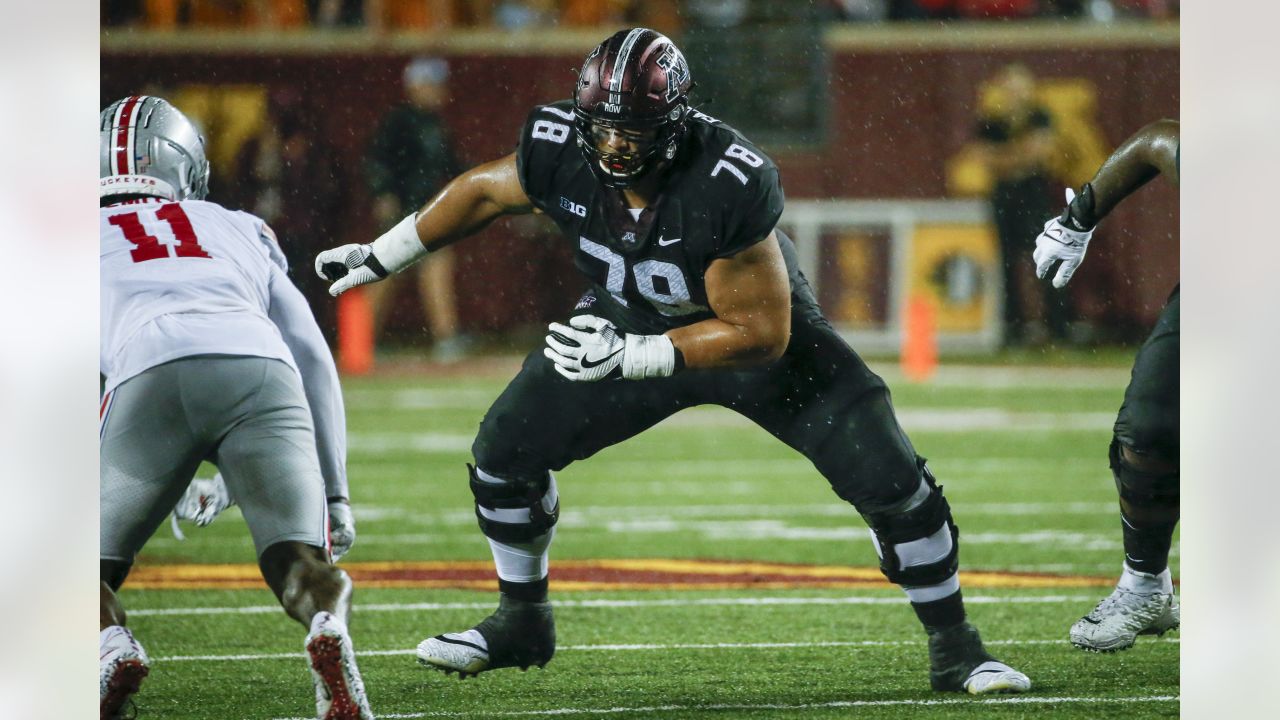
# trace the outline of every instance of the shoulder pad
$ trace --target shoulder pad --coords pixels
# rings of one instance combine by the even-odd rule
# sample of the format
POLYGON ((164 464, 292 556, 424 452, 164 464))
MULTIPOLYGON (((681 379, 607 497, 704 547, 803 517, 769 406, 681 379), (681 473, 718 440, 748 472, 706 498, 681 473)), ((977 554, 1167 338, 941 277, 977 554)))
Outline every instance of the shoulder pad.
POLYGON ((572 101, 564 100, 554 103, 535 107, 529 114, 522 129, 516 155, 518 176, 526 195, 541 209, 546 210, 552 179, 558 172, 562 172, 581 157, 577 146, 572 101))

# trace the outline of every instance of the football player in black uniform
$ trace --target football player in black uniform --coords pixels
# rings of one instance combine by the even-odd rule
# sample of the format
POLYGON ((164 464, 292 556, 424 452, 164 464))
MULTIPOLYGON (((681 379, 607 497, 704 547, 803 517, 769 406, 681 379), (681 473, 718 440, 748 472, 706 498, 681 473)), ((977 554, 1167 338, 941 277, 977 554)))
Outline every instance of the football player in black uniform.
MULTIPOLYGON (((1179 628, 1180 614, 1167 561, 1179 513, 1179 285, 1175 285, 1150 336, 1139 350, 1114 428, 1108 456, 1119 494, 1125 554, 1124 568, 1116 590, 1070 628, 1071 643, 1089 651, 1108 652, 1132 648, 1138 634, 1159 634, 1179 628)), ((1179 183, 1179 122, 1161 119, 1144 127, 1126 141, 1105 161, 1092 180, 1077 194, 1067 189, 1068 205, 1060 217, 1048 220, 1036 241, 1034 256, 1037 276, 1043 279, 1058 266, 1052 282, 1057 289, 1065 286, 1083 260, 1094 228, 1118 203, 1159 174, 1179 183)))
POLYGON ((885 576, 902 585, 928 634, 933 688, 978 693, 1029 690, 1028 677, 991 657, 965 616, 958 578, 957 531, 942 491, 896 421, 884 383, 828 325, 796 263, 794 245, 775 227, 784 206, 778 170, 764 153, 728 126, 689 107, 690 73, 683 55, 669 39, 647 28, 619 31, 587 56, 572 99, 535 108, 527 118, 516 153, 460 175, 418 213, 368 245, 347 245, 319 254, 316 271, 333 282, 331 294, 396 273, 429 252, 469 235, 503 214, 544 212, 575 246, 575 264, 591 283, 567 324, 557 323, 484 418, 473 448, 475 466, 469 468, 479 524, 492 546, 501 592, 498 610, 471 630, 429 638, 417 648, 422 663, 465 675, 497 668, 546 664, 555 650, 554 622, 547 598, 547 551, 560 510, 553 472, 631 437, 682 409, 710 402, 738 411, 810 459, 841 498, 853 504, 874 532, 885 576))

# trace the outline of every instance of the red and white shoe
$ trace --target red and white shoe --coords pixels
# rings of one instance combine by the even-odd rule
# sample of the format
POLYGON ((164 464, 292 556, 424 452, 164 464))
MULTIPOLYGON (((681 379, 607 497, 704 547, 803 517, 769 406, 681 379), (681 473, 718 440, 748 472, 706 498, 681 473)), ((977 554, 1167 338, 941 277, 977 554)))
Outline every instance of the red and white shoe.
POLYGON ((353 645, 342 620, 327 611, 316 614, 305 643, 316 693, 317 719, 322 720, 374 720, 360 673, 356 665, 353 645))
POLYGON ((100 631, 100 720, 116 720, 121 717, 132 696, 137 693, 143 680, 149 674, 149 660, 144 650, 126 627, 112 626, 100 631))

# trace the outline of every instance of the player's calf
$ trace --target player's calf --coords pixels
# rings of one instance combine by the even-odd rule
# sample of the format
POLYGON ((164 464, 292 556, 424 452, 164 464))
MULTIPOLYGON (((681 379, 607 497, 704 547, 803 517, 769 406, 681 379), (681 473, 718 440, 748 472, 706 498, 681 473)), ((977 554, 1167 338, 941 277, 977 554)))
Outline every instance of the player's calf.
POLYGON ((958 574, 958 528, 953 521, 949 504, 922 458, 918 458, 921 482, 910 496, 892 506, 862 512, 872 531, 884 576, 902 587, 929 636, 930 672, 931 685, 936 690, 983 694, 997 692, 1024 692, 1030 688, 1030 681, 1025 675, 998 661, 985 650, 976 629, 966 621, 958 574))
POLYGON ((1173 536, 1180 512, 1179 468, 1176 457, 1169 459, 1159 452, 1124 445, 1117 437, 1110 446, 1109 458, 1119 497, 1127 565, 1138 572, 1157 575, 1166 569, 1173 536))
POLYGON ((551 659, 555 649, 555 625, 551 606, 547 601, 547 554, 559 512, 559 503, 554 478, 550 472, 523 475, 511 473, 496 474, 477 467, 468 466, 479 526, 491 543, 501 591, 498 610, 469 631, 441 634, 423 641, 418 647, 417 654, 421 664, 449 673, 456 672, 463 678, 488 670, 509 667, 543 666, 551 659))

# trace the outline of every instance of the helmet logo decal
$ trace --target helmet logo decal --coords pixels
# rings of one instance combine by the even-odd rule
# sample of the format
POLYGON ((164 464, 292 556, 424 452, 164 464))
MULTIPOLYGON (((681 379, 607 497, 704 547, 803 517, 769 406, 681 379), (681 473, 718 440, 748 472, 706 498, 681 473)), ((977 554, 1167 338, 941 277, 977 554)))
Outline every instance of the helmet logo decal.
POLYGON ((665 98, 668 103, 680 97, 682 87, 690 81, 690 72, 686 61, 673 44, 667 44, 656 60, 658 66, 666 71, 667 88, 665 98))

